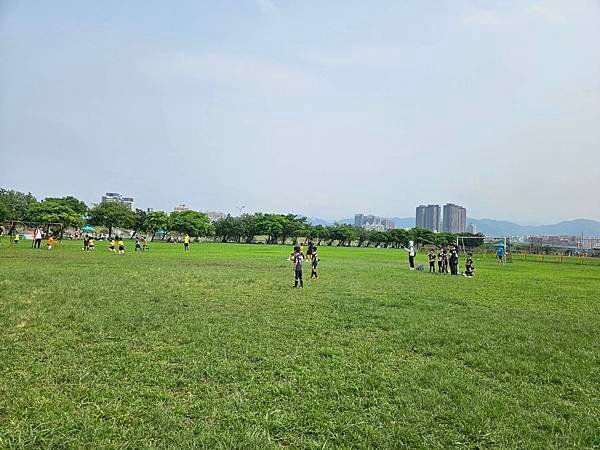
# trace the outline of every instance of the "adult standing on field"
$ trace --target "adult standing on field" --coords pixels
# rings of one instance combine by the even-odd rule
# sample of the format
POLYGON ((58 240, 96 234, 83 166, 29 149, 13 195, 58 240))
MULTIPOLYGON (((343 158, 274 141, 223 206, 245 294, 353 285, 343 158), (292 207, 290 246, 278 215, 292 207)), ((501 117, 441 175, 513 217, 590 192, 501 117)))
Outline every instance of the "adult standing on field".
POLYGON ((501 245, 498 245, 497 251, 498 265, 503 265, 504 263, 504 246, 500 244, 501 245))
POLYGON ((409 266, 411 271, 415 270, 414 258, 415 260, 416 252, 414 246, 414 241, 410 240, 408 245, 409 246, 404 249, 408 252, 409 260, 409 266))
POLYGON ((33 247, 39 249, 41 244, 42 238, 43 237, 42 230, 38 227, 37 226, 34 232, 34 243, 33 247))
POLYGON ((451 273, 451 275, 458 275, 458 267, 459 261, 458 250, 457 248, 454 244, 451 249, 451 253, 450 255, 449 262, 451 273))
POLYGON ((183 240, 184 242, 184 251, 187 252, 189 251, 190 236, 186 233, 183 240))

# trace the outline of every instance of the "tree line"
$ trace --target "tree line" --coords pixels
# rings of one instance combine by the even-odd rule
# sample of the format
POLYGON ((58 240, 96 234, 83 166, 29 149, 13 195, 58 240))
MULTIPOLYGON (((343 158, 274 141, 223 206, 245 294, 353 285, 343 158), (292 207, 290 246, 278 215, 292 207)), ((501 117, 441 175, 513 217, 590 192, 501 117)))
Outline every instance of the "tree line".
MULTIPOLYGON (((404 248, 411 239, 418 246, 430 245, 447 246, 456 242, 456 235, 449 233, 434 233, 430 230, 418 228, 408 229, 394 229, 386 231, 372 231, 346 224, 339 224, 328 226, 310 224, 306 217, 290 214, 255 213, 234 217, 230 215, 212 223, 206 214, 192 210, 168 213, 163 211, 146 212, 141 210, 131 211, 129 207, 119 202, 105 202, 89 207, 82 201, 72 196, 57 198, 48 198, 38 201, 33 195, 12 190, 0 189, 0 223, 15 220, 26 222, 46 223, 51 222, 61 223, 66 227, 78 228, 86 224, 105 227, 111 237, 116 228, 131 231, 130 238, 142 233, 147 234, 152 241, 158 236, 162 240, 167 239, 170 233, 186 233, 194 238, 205 237, 222 242, 255 243, 260 237, 267 244, 297 243, 300 239, 313 238, 317 245, 404 248)), ((467 239, 464 244, 469 247, 481 245, 482 239, 467 239)))

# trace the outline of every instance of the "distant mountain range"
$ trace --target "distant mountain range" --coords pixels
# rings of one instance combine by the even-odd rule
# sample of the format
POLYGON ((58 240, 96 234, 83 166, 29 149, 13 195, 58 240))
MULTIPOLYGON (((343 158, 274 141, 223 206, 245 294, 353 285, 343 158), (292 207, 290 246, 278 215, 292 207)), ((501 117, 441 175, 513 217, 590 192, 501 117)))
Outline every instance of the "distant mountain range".
MULTIPOLYGON (((540 235, 574 235, 578 236, 582 234, 586 237, 600 237, 600 222, 595 220, 585 219, 578 219, 547 225, 520 225, 513 222, 490 219, 481 219, 467 218, 467 224, 472 223, 477 227, 477 231, 489 236, 517 236, 540 235)), ((329 221, 319 218, 309 218, 308 221, 314 225, 333 225, 334 223, 343 224, 354 224, 354 219, 343 219, 335 221, 329 221)), ((415 217, 406 218, 394 217, 393 219, 397 228, 411 228, 415 226, 415 217)))

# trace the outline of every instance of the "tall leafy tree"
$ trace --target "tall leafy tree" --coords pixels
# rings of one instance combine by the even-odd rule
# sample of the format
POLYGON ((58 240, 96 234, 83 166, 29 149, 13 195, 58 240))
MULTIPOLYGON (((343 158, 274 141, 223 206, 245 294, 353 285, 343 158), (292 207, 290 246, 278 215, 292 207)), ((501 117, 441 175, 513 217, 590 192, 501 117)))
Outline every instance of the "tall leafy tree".
POLYGON ((169 215, 162 211, 154 211, 147 214, 145 222, 145 227, 144 231, 152 233, 151 240, 153 242, 157 232, 161 230, 165 233, 169 230, 170 226, 169 221, 169 215))
POLYGON ((15 190, 8 190, 0 188, 0 204, 4 205, 5 214, 8 210, 8 220, 13 220, 30 221, 31 219, 30 210, 33 205, 37 203, 36 198, 30 193, 26 194, 15 190))
POLYGON ((89 214, 89 223, 96 226, 104 226, 108 228, 109 232, 109 237, 112 236, 113 228, 132 228, 135 222, 135 214, 125 204, 118 202, 103 202, 90 209, 89 214))
POLYGON ((170 219, 170 229, 176 231, 187 234, 193 237, 207 236, 212 234, 213 228, 207 215, 196 211, 188 210, 190 211, 176 212, 172 213, 170 219))
POLYGON ((35 222, 48 222, 61 223, 67 227, 80 227, 84 222, 83 216, 78 212, 73 210, 68 203, 61 202, 60 199, 46 199, 41 202, 32 205, 29 210, 30 219, 35 222))
POLYGON ((79 215, 83 217, 87 216, 89 209, 87 205, 82 201, 73 196, 65 196, 67 197, 55 198, 45 198, 43 202, 51 202, 65 206, 70 208, 74 212, 79 215))

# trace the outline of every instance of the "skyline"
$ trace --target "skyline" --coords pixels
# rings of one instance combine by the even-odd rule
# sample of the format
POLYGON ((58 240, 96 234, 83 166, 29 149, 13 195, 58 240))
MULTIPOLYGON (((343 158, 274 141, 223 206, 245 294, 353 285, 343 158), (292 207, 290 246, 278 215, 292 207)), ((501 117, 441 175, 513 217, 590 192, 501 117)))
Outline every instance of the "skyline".
POLYGON ((380 2, 375 6, 357 2, 305 2, 297 4, 266 0, 242 0, 210 4, 183 1, 176 8, 165 4, 146 2, 87 4, 68 2, 37 4, 16 1, 0 4, 0 158, 0 187, 32 192, 36 197, 76 195, 87 203, 98 202, 102 193, 114 191, 134 197, 137 205, 168 211, 182 202, 194 209, 236 213, 236 206, 246 205, 245 211, 300 212, 310 217, 345 218, 362 211, 384 217, 412 217, 416 205, 449 202, 467 206, 471 216, 535 224, 582 218, 600 219, 600 131, 600 26, 600 1, 534 1, 380 2))

